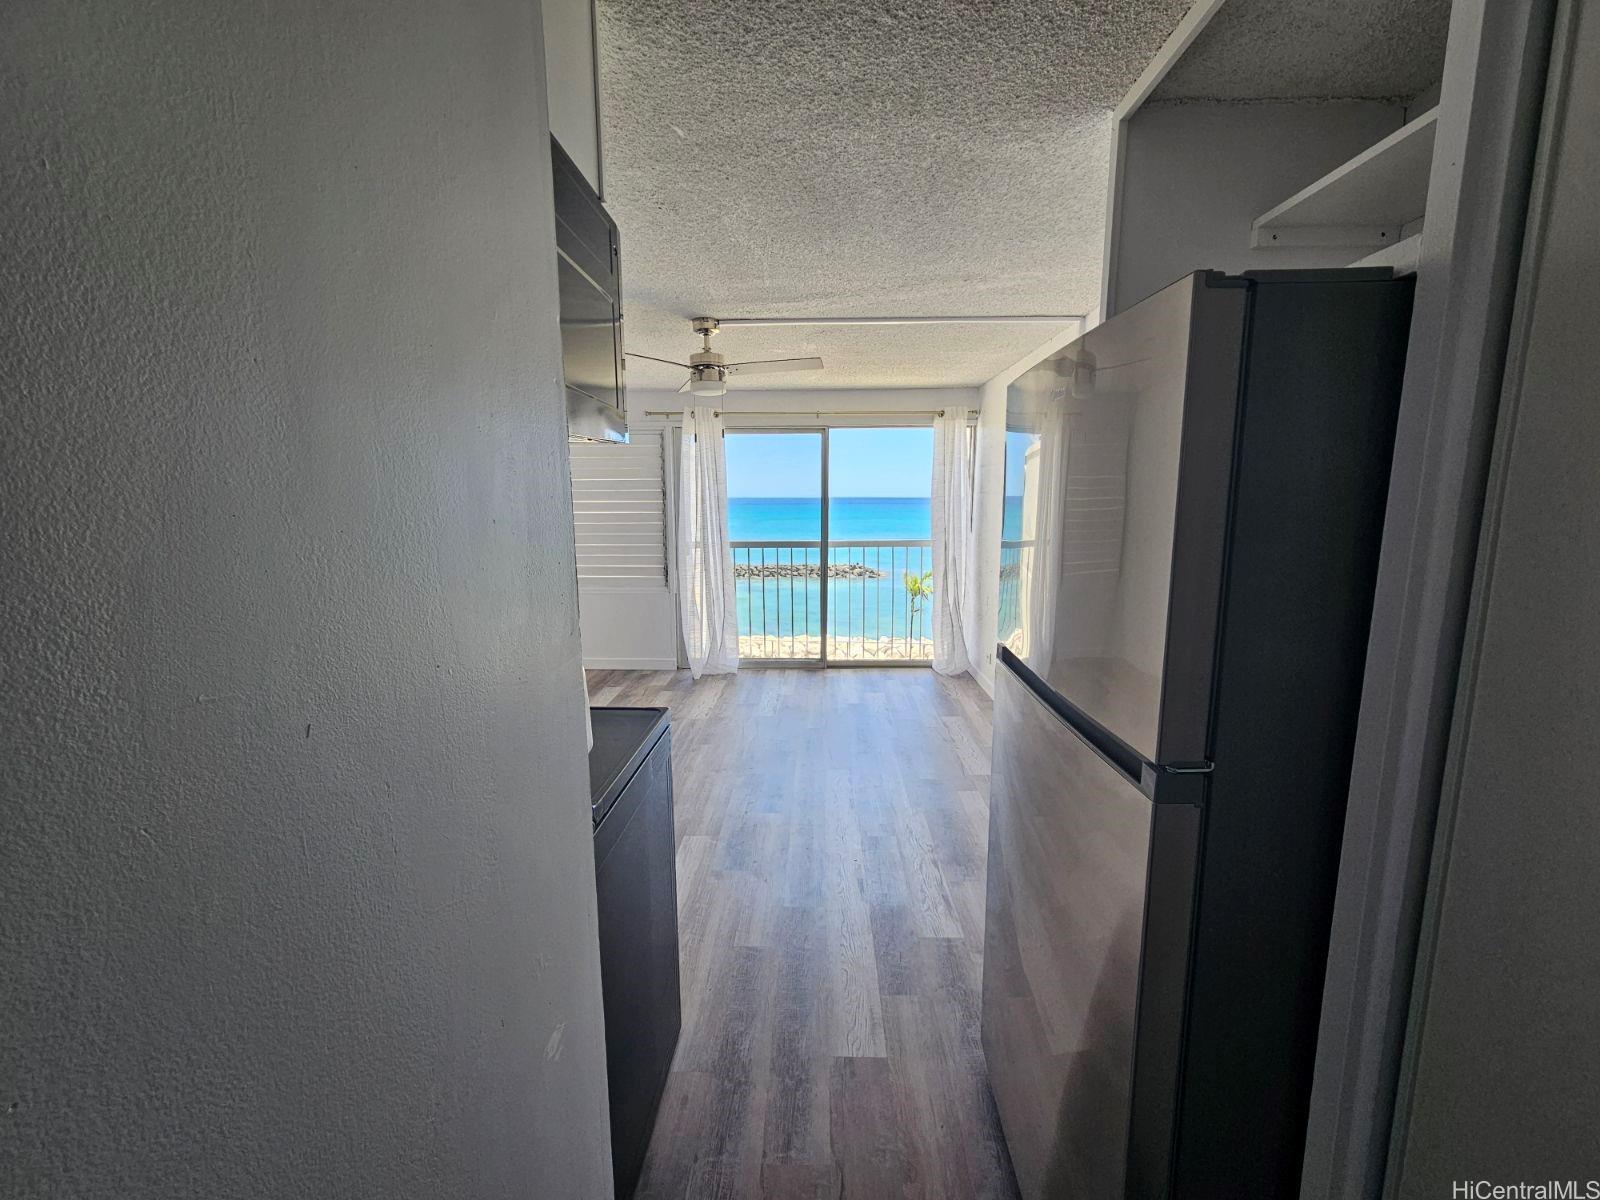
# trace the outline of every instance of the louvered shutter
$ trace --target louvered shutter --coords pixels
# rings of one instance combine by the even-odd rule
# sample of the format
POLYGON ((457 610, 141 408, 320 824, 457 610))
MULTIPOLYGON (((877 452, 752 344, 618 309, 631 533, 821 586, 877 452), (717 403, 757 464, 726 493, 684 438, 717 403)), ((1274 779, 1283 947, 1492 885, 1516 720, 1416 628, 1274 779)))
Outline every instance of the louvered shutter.
POLYGON ((626 445, 574 442, 570 446, 579 584, 612 589, 661 589, 666 583, 666 540, 662 448, 660 432, 634 433, 626 445))

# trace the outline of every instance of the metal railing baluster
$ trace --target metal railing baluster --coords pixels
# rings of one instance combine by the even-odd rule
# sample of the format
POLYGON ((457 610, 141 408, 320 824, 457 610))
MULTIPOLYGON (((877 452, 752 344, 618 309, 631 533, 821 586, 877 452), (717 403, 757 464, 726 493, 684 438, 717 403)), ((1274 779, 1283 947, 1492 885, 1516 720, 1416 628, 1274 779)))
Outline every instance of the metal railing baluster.
MULTIPOLYGON (((891 574, 902 583, 902 590, 895 593, 897 597, 903 595, 903 569, 896 569, 896 560, 898 556, 895 550, 891 549, 891 574)), ((897 643, 896 638, 897 628, 899 623, 897 619, 892 619, 890 655, 894 657, 897 653, 897 643)), ((897 602, 895 618, 899 617, 899 606, 897 602)))
MULTIPOLYGON (((930 613, 926 604, 915 615, 904 582, 906 574, 921 577, 931 561, 931 544, 926 540, 876 539, 823 547, 820 540, 733 541, 731 556, 736 569, 736 604, 742 653, 752 661, 819 661, 823 653, 840 662, 901 662, 914 664, 928 662, 930 613), (816 651, 811 650, 811 579, 829 603, 820 615, 816 651), (759 602, 751 589, 760 588, 759 602)), ((1011 604, 1017 604, 1014 582, 1011 604)))
MULTIPOLYGON (((864 659, 869 657, 867 638, 867 589, 865 576, 861 581, 861 626, 858 632, 860 640, 860 656, 864 659)), ((864 544, 860 549, 860 557, 865 567, 866 548, 864 544)))

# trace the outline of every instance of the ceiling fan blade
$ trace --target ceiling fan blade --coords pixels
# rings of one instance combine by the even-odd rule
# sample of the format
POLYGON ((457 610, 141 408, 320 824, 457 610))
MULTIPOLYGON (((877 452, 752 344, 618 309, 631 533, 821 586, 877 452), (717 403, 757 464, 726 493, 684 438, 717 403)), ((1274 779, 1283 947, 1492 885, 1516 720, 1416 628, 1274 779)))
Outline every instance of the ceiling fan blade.
POLYGON ((624 358, 636 358, 643 359, 688 370, 690 369, 689 365, 671 360, 662 359, 647 355, 633 352, 625 352, 624 358))
POLYGON ((693 380, 693 374, 676 389, 676 393, 683 393, 688 391, 693 380))
POLYGON ((728 364, 726 369, 728 375, 823 369, 824 363, 820 357, 809 357, 758 361, 728 364))

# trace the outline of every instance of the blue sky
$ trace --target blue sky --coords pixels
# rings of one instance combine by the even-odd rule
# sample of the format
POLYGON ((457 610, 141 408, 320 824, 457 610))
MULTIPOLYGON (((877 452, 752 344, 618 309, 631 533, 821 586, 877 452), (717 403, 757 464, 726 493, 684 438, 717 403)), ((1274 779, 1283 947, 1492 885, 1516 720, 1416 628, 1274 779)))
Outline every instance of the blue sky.
POLYGON ((1005 443, 1005 473, 1004 494, 1009 496, 1022 494, 1024 458, 1027 450, 1036 439, 1036 435, 1029 433, 1007 431, 1005 443))
MULTIPOLYGON (((931 479, 932 429, 927 427, 886 429, 831 429, 830 491, 834 497, 928 497, 931 479)), ((817 497, 820 489, 820 439, 819 435, 749 434, 728 433, 725 440, 729 495, 733 497, 817 497)))

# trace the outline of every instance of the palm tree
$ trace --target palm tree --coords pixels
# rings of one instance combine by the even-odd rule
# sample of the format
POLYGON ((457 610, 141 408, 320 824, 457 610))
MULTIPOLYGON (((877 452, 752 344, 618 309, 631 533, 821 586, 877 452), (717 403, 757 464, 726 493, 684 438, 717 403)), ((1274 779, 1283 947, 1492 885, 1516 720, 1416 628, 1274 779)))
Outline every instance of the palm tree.
POLYGON ((924 602, 933 596, 933 572, 931 569, 918 575, 908 570, 904 574, 904 586, 908 595, 911 637, 916 639, 918 625, 923 609, 924 602))

